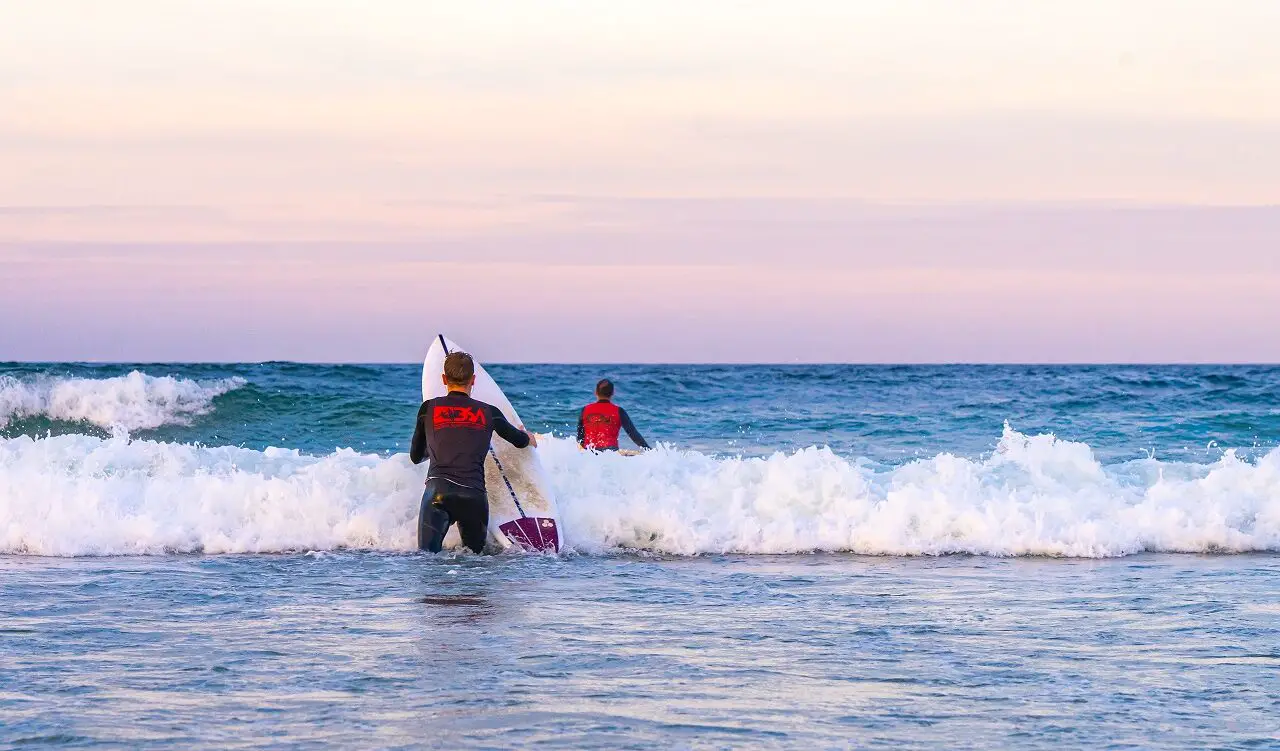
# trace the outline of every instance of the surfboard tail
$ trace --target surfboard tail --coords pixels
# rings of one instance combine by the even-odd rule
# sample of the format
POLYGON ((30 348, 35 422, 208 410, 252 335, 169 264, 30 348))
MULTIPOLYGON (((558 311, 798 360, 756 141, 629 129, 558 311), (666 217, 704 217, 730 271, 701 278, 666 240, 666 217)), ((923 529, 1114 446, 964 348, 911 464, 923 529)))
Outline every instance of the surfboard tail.
POLYGON ((548 517, 522 517, 502 524, 499 528, 507 538, 527 550, 543 552, 558 552, 560 547, 558 528, 555 520, 548 517))

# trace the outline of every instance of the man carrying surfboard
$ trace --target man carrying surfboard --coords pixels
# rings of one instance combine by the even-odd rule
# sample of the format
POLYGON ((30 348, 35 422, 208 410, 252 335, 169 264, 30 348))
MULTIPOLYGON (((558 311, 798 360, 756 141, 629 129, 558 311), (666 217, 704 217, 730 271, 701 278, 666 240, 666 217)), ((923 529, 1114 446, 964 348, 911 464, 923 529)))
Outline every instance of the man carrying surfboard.
POLYGON ((410 449, 410 459, 416 465, 429 458, 430 468, 420 510, 418 543, 420 549, 439 553, 450 525, 457 522, 463 543, 477 554, 482 553, 487 535, 489 508, 484 475, 484 464, 494 432, 519 449, 537 445, 533 434, 511 424, 495 406, 470 398, 475 381, 475 365, 471 355, 455 351, 445 357, 442 378, 448 394, 422 402, 418 413, 410 449))
POLYGON ((584 407, 580 414, 577 429, 577 441, 582 448, 594 450, 605 450, 616 451, 619 447, 618 439, 620 431, 624 430, 634 443, 643 450, 651 448, 635 427, 625 410, 612 403, 614 385, 609 379, 603 379, 598 382, 595 391, 597 401, 584 407))

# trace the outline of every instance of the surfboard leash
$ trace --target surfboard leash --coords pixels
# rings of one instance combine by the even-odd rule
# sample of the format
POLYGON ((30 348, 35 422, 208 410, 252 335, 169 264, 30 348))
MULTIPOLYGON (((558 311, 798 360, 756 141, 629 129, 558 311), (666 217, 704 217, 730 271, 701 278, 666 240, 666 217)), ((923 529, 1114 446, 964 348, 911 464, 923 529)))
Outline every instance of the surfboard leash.
POLYGON ((493 458, 503 480, 522 518, 528 518, 519 501, 516 493, 510 481, 505 472, 505 469, 498 458, 495 450, 490 446, 489 452, 493 458))

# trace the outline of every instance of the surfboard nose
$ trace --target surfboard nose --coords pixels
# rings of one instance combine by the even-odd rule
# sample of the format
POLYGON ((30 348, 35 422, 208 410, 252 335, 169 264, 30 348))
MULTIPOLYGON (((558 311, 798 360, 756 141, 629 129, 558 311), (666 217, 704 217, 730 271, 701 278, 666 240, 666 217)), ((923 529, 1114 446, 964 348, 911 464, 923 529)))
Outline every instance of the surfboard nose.
POLYGON ((557 523, 554 519, 546 517, 525 517, 507 522, 498 528, 511 540, 526 550, 558 552, 560 545, 557 523))

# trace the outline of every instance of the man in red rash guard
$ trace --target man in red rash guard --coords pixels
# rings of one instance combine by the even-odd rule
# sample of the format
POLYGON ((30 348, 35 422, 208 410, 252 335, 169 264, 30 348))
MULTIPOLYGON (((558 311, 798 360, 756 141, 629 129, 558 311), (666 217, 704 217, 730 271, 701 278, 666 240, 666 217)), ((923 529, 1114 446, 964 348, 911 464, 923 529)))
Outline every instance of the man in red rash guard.
POLYGON ((627 434, 638 447, 645 449, 651 448, 634 426, 626 411, 611 402, 614 392, 614 385, 607 379, 603 379, 597 384, 595 392, 597 401, 584 407, 580 415, 577 428, 577 440, 580 446, 586 449, 615 451, 619 449, 618 440, 620 431, 625 430, 627 434))

